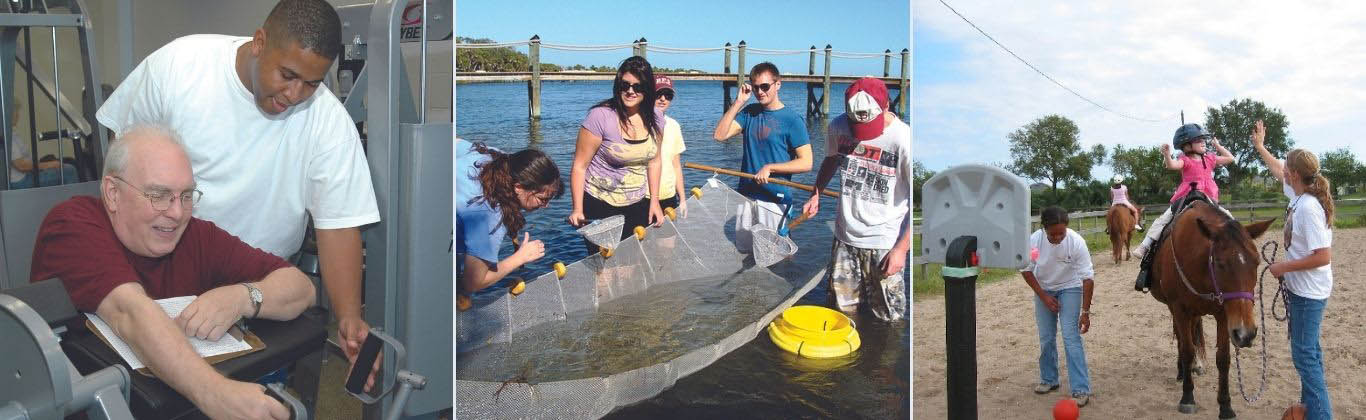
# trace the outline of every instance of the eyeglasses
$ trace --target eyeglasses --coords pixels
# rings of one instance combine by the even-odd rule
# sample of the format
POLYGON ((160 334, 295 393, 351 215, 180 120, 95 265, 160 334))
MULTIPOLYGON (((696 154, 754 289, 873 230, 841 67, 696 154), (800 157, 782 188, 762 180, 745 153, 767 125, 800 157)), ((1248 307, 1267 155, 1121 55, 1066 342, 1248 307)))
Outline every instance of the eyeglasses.
POLYGON ((657 91, 659 97, 664 99, 668 101, 672 101, 674 98, 674 93, 671 91, 666 90, 664 91, 657 91))
POLYGON ((183 192, 177 195, 164 192, 149 193, 118 176, 114 174, 113 178, 123 182, 136 190, 149 200, 154 210, 161 211, 169 211, 172 201, 178 197, 182 208, 186 210, 192 210, 194 206, 202 196, 202 192, 196 189, 183 192))
POLYGON ((625 81, 619 81, 617 84, 617 89, 622 92, 626 92, 629 90, 633 91, 636 93, 644 93, 642 84, 638 82, 636 83, 628 83, 625 81))
POLYGON ((773 84, 772 83, 756 84, 749 82, 748 84, 753 88, 759 91, 764 91, 764 92, 768 91, 773 84))

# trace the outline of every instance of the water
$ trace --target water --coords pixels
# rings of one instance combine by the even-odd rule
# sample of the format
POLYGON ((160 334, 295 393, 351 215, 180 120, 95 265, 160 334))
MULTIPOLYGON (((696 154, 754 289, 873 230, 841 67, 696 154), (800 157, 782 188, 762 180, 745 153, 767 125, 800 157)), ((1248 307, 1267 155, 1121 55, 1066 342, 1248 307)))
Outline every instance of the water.
MULTIPOLYGON (((753 418, 905 418, 909 416, 909 338, 907 321, 886 323, 871 319, 856 319, 863 346, 854 356, 828 362, 797 358, 771 344, 765 333, 706 368, 684 378, 658 396, 614 411, 607 418, 695 418, 708 415, 753 418)), ((456 136, 471 141, 484 142, 509 152, 533 147, 548 153, 559 167, 567 185, 578 129, 590 106, 611 95, 610 81, 543 82, 541 120, 528 120, 526 83, 457 84, 456 136)), ((713 141, 710 135, 723 112, 720 82, 676 81, 677 98, 667 114, 680 123, 687 148, 681 160, 724 168, 739 169, 742 152, 740 135, 725 143, 713 141)), ((528 280, 547 272, 555 261, 574 262, 587 256, 582 240, 565 220, 573 207, 569 192, 546 208, 527 214, 527 231, 546 243, 546 256, 512 274, 528 280)), ((791 232, 800 250, 794 258, 769 268, 785 279, 807 279, 828 265, 836 200, 824 197, 819 215, 791 232)), ((812 184, 824 154, 827 119, 807 122, 815 161, 812 172, 792 176, 795 182, 812 184)), ((787 83, 779 93, 786 106, 801 113, 807 108, 804 83, 787 83)), ((824 280, 797 304, 826 304, 827 287, 824 280)), ((843 112, 843 85, 832 86, 831 118, 843 112)), ((700 185, 713 174, 684 168, 686 186, 700 185)), ((505 241, 500 257, 512 254, 511 244, 505 241)), ((723 182, 735 186, 736 178, 722 176, 723 182)), ((810 195, 799 191, 797 201, 804 202, 810 195)), ((502 284, 487 293, 502 293, 502 284)), ((838 180, 829 184, 837 189, 838 180)))
POLYGON ((762 316, 779 302, 791 288, 786 281, 762 270, 748 270, 740 273, 655 285, 643 292, 608 301, 594 310, 568 314, 566 320, 546 322, 517 333, 512 342, 493 345, 476 352, 462 353, 458 377, 467 380, 501 382, 509 379, 504 372, 518 372, 530 384, 607 376, 672 360, 698 348, 726 337, 762 316), (544 349, 535 353, 524 349, 544 349))

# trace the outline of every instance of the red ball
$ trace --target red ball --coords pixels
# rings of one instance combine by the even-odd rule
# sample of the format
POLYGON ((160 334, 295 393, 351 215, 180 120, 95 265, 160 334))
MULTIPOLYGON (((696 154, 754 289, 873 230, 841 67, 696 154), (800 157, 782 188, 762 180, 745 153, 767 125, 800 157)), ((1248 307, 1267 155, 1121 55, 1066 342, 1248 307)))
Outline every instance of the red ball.
POLYGON ((1076 402, 1070 398, 1062 398, 1057 402, 1053 408, 1053 418, 1056 420, 1075 420, 1079 418, 1079 408, 1076 402))
POLYGON ((1306 418, 1305 407, 1299 404, 1293 404, 1283 412, 1282 420, 1302 420, 1306 418))

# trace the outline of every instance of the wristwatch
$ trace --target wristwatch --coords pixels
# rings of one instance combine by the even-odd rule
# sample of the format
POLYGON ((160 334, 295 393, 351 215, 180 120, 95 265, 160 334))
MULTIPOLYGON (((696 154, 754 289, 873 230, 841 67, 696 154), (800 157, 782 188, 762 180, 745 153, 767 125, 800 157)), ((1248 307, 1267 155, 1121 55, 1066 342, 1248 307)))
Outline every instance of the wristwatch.
POLYGON ((249 291, 249 296, 254 309, 254 311, 251 318, 256 318, 259 314, 263 300, 263 293, 256 287, 249 283, 242 283, 249 291))

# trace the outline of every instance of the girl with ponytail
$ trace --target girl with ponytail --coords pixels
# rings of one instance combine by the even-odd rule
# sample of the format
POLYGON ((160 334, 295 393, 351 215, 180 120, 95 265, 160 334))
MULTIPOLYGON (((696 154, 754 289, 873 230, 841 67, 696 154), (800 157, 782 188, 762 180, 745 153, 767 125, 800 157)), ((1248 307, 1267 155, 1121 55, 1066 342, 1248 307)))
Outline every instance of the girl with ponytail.
POLYGON ((456 191, 454 206, 456 211, 456 242, 458 289, 461 293, 468 294, 493 284, 521 266, 541 258, 544 254, 544 244, 539 240, 532 240, 527 232, 523 234, 520 247, 509 257, 500 261, 497 254, 504 238, 515 239, 525 224, 524 211, 531 211, 546 207, 550 201, 563 195, 563 184, 558 168, 548 156, 538 150, 530 149, 508 154, 481 144, 475 144, 456 138, 456 163, 455 167, 456 191))
POLYGON ((1258 120, 1253 128, 1252 141, 1271 175, 1283 183, 1283 191, 1289 199, 1284 231, 1286 259, 1271 265, 1268 270, 1282 281, 1286 291, 1292 359, 1301 379, 1301 399, 1308 419, 1332 419, 1331 401, 1324 379, 1323 355, 1319 343, 1321 322, 1326 302, 1332 291, 1333 281, 1331 266, 1332 225, 1334 209, 1330 182, 1321 174, 1318 159, 1313 153, 1302 149, 1290 150, 1284 163, 1277 159, 1264 147, 1265 129, 1262 121, 1258 120))

